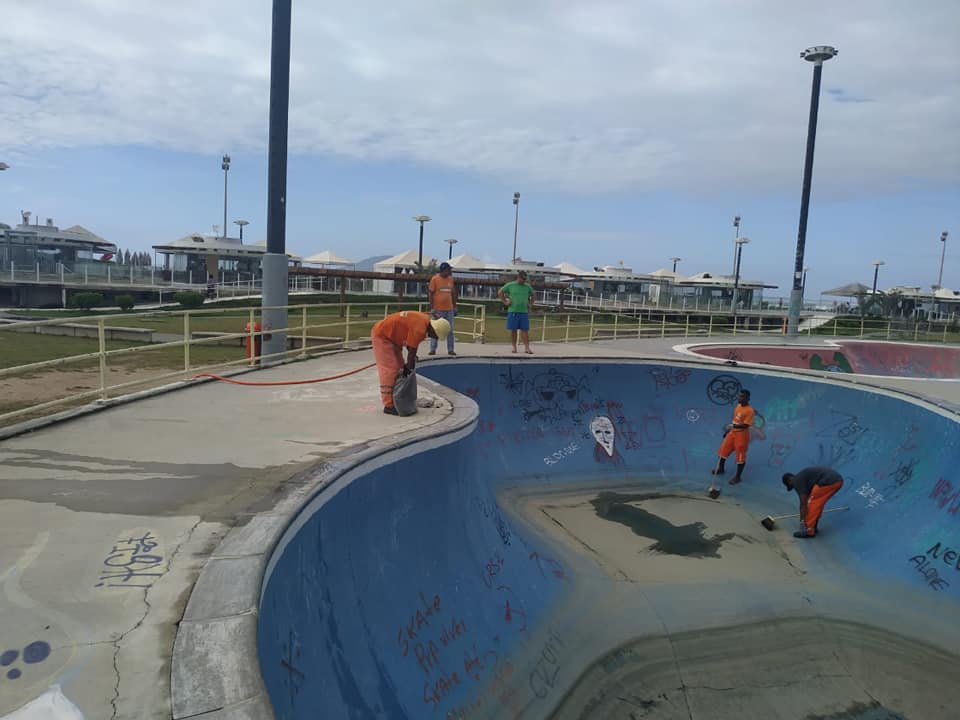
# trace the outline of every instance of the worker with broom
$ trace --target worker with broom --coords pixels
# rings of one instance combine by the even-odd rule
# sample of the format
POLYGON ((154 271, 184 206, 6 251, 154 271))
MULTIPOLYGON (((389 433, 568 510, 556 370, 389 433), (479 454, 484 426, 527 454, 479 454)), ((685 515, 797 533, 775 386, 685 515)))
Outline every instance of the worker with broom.
POLYGON ((373 326, 371 333, 373 351, 379 375, 381 396, 384 407, 383 412, 389 415, 400 415, 394 403, 394 390, 397 379, 401 374, 406 376, 415 370, 418 345, 427 337, 442 340, 446 338, 450 331, 450 323, 444 318, 432 319, 429 313, 410 311, 402 311, 388 315, 373 326), (404 362, 402 350, 405 346, 407 351, 406 363, 404 362))
POLYGON ((796 491, 799 497, 799 513, 801 521, 801 529, 793 534, 797 538, 812 538, 817 536, 819 518, 823 513, 826 502, 842 488, 843 482, 841 475, 829 467, 812 466, 802 469, 797 474, 785 473, 782 477, 782 481, 787 491, 796 491))
POLYGON ((726 430, 724 437, 718 452, 718 464, 712 472, 715 475, 722 475, 725 471, 725 464, 727 457, 734 452, 737 468, 735 475, 729 481, 729 485, 734 485, 742 481, 742 473, 745 466, 750 437, 750 431, 754 421, 755 412, 750 403, 750 390, 742 389, 738 396, 738 404, 735 408, 732 423, 726 430))

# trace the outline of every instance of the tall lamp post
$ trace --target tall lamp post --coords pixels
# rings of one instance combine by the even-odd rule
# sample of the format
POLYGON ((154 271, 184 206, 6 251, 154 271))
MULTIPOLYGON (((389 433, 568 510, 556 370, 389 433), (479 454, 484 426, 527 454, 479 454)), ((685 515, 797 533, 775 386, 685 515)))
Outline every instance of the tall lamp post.
POLYGON ((452 254, 453 246, 458 243, 458 239, 451 238, 444 241, 449 245, 448 256, 448 260, 452 258, 452 254))
POLYGON ((423 247, 424 225, 427 222, 431 221, 431 217, 424 215, 413 216, 414 220, 419 223, 419 247, 418 262, 419 270, 422 270, 423 266, 423 247))
POLYGON ((243 230, 245 226, 249 224, 249 221, 239 219, 234 221, 234 224, 238 225, 240 229, 239 232, 239 238, 242 245, 243 239, 243 230))
POLYGON ((801 58, 814 63, 805 160, 802 185, 802 192, 794 271, 788 314, 787 334, 791 336, 798 335, 800 311, 802 300, 802 270, 804 266, 804 256, 816 134, 821 80, 823 63, 837 55, 838 51, 830 46, 815 46, 807 49, 801 53, 801 58))
POLYGON ((228 154, 224 154, 222 158, 222 163, 221 167, 224 172, 224 211, 223 236, 226 240, 228 227, 227 220, 227 182, 228 172, 230 168, 231 159, 228 154))
POLYGON ((875 297, 877 292, 877 287, 879 267, 885 264, 885 262, 881 260, 876 260, 872 262, 875 269, 874 274, 872 292, 872 296, 875 297))
POLYGON ((937 289, 942 288, 942 279, 945 256, 946 243, 948 235, 948 231, 943 231, 940 236, 940 240, 942 244, 942 249, 937 285, 937 289))
POLYGON ((734 264, 733 271, 735 275, 736 273, 737 244, 736 243, 740 236, 741 216, 736 215, 733 220, 733 225, 735 228, 735 236, 734 255, 733 262, 734 264))
POLYGON ((745 237, 738 237, 736 241, 737 249, 735 261, 734 280, 734 285, 732 303, 732 312, 735 319, 737 308, 739 297, 739 287, 740 271, 743 245, 747 244, 751 241, 745 237))
POLYGON ((679 257, 671 257, 670 259, 673 263, 672 270, 675 274, 676 272, 677 264, 683 259, 679 257))
POLYGON ((512 263, 515 264, 517 259, 517 244, 518 224, 519 212, 520 192, 514 192, 512 202, 515 207, 515 223, 512 258, 512 263))

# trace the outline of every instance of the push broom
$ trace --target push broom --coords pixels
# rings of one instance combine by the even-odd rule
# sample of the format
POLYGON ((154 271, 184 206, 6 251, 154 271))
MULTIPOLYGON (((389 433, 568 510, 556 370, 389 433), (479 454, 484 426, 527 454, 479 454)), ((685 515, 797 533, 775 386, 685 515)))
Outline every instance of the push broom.
MULTIPOLYGON (((772 531, 775 527, 777 520, 799 517, 799 513, 793 513, 795 514, 790 514, 774 516, 769 515, 763 518, 760 522, 767 531, 772 531)), ((824 513, 843 511, 850 509, 846 506, 843 506, 824 510, 824 513)))

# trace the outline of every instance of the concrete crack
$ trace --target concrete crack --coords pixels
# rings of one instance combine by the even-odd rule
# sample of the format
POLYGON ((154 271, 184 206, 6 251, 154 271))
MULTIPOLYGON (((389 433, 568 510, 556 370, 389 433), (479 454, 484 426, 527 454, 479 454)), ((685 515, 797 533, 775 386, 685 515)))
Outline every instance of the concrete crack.
MULTIPOLYGON (((110 702, 112 709, 111 720, 117 720, 120 685, 121 680, 118 659, 122 644, 126 637, 141 627, 150 613, 152 607, 149 601, 149 593, 152 586, 143 588, 143 597, 144 611, 136 623, 113 640, 114 650, 112 661, 114 673, 116 679, 113 696, 110 702)), ((189 542, 194 532, 203 520, 200 518, 187 531, 183 540, 174 547, 167 559, 167 573, 169 573, 177 556, 182 548, 189 542)))
POLYGON ((819 673, 809 677, 806 677, 801 680, 779 682, 767 684, 753 683, 739 683, 733 686, 723 687, 718 687, 706 685, 688 686, 688 689, 699 690, 706 690, 720 692, 725 692, 737 690, 745 688, 762 689, 769 689, 784 688, 799 685, 804 685, 809 683, 811 679, 842 678, 847 679, 851 679, 850 674, 833 674, 819 673))

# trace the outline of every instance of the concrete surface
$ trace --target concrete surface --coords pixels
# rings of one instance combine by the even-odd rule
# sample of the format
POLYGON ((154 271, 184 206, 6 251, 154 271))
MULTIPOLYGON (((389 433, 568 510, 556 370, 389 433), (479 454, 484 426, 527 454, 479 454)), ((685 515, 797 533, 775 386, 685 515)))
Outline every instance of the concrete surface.
MULTIPOLYGON (((263 636, 260 578, 269 562, 272 579, 286 555, 270 553, 276 540, 291 545, 290 528, 337 520, 324 552, 343 552, 352 569, 336 586, 315 585, 334 571, 333 563, 303 566, 285 576, 299 583, 292 598, 343 618, 343 626, 301 627, 260 652, 279 717, 292 717, 279 698, 300 698, 303 642, 321 648, 333 631, 347 650, 333 659, 339 679, 378 677, 383 682, 357 705, 383 717, 425 717, 421 679, 413 685, 415 704, 401 705, 403 661, 422 674, 414 658, 397 658, 397 628, 406 629, 433 587, 464 605, 437 646, 479 678, 464 684, 430 686, 451 716, 497 717, 503 708, 540 718, 550 707, 567 714, 611 702, 621 675, 616 647, 635 646, 666 679, 680 665, 649 647, 722 647, 748 620, 756 626, 758 658, 772 657, 770 626, 779 640, 811 636, 810 626, 837 628, 834 646, 847 669, 873 656, 849 642, 862 617, 889 619, 893 640, 871 627, 873 648, 895 648, 905 666, 875 694, 895 709, 929 687, 906 671, 918 667, 939 684, 922 717, 937 717, 935 701, 952 702, 956 681, 943 646, 955 641, 955 629, 937 624, 955 609, 957 583, 940 588, 940 605, 908 583, 927 578, 919 571, 864 575, 891 604, 886 615, 856 589, 831 586, 827 569, 850 568, 850 557, 836 558, 824 542, 805 551, 785 544, 780 555, 763 529, 757 544, 734 538, 723 543, 746 553, 730 559, 738 568, 756 562, 780 579, 799 568, 802 590, 784 580, 741 603, 746 582, 738 577, 717 589, 713 621, 701 628, 702 589, 682 575, 647 588, 652 570, 622 548, 650 544, 627 527, 602 523, 581 503, 569 509, 577 540, 534 508, 579 493, 582 500, 602 487, 634 494, 661 487, 684 497, 648 511, 682 525, 702 498, 700 474, 644 464, 601 474, 586 448, 564 456, 564 442, 546 452, 547 438, 568 439, 584 429, 560 425, 541 437, 535 423, 498 419, 512 412, 494 391, 505 366, 470 361, 470 355, 502 355, 514 369, 552 367, 552 357, 678 357, 670 340, 536 346, 533 358, 512 356, 503 347, 460 344, 461 359, 423 365, 422 377, 435 376, 466 395, 433 389, 446 400, 410 419, 380 415, 373 370, 325 385, 246 388, 211 383, 117 407, 0 442, 0 718, 49 718, 269 718, 272 713, 253 656, 257 627, 263 636), (488 630, 500 623, 504 653, 455 646, 467 633, 488 630), (365 619, 383 621, 394 651, 376 657, 365 619), (756 622, 776 599, 795 625, 756 622), (607 537, 600 557, 576 549, 577 542, 607 537), (533 465, 498 447, 503 434, 533 465), (549 661, 573 645, 580 648, 557 669, 549 661), (593 681, 595 668, 616 675, 612 685, 593 681), (366 642, 374 659, 353 664, 366 642), (625 613, 636 621, 619 627, 609 621, 625 613), (901 600, 916 608, 902 617, 894 609, 901 600), (818 612, 841 599, 837 617, 818 612), (611 567, 632 578, 611 581, 611 567), (641 589, 646 605, 625 589, 641 589), (421 585, 424 598, 403 589, 421 585), (925 611, 926 630, 913 623, 925 611), (454 453, 438 465, 436 453, 454 453)), ((749 517, 788 505, 786 497, 738 494, 735 504, 727 491, 706 527, 711 535, 745 535, 749 517)), ((255 380, 298 379, 333 374, 371 361, 369 352, 357 352, 266 370, 244 377, 255 380)), ((880 384, 933 395, 946 407, 960 399, 951 386, 887 379, 880 384)), ((912 467, 917 479, 945 452, 956 466, 956 440, 932 435, 941 443, 912 467)), ((729 678, 709 692, 747 696, 729 707, 749 707, 750 693, 729 678)), ((639 404, 630 379, 609 394, 639 404)), ((855 534, 849 539, 862 564, 871 552, 855 534)), ((697 704, 693 682, 670 697, 697 704)), ((635 718, 656 707, 639 696, 635 718)))

